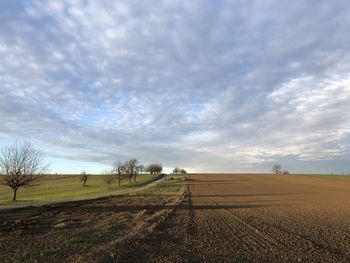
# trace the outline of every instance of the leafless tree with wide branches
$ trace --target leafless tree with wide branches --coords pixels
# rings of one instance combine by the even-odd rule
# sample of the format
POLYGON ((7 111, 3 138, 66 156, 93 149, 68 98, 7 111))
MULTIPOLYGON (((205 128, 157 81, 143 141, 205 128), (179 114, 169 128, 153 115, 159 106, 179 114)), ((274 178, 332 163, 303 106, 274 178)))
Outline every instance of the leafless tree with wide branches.
POLYGON ((0 153, 0 172, 1 178, 0 183, 11 188, 13 192, 12 195, 12 200, 13 202, 17 200, 17 192, 19 188, 32 186, 37 185, 39 180, 43 177, 48 170, 48 165, 44 161, 45 156, 43 152, 39 150, 35 149, 33 145, 29 143, 24 143, 20 144, 16 144, 12 146, 8 146, 1 148, 0 153))
POLYGON ((113 171, 112 169, 111 171, 107 171, 102 174, 101 177, 102 175, 102 179, 107 185, 107 189, 111 188, 110 187, 111 182, 112 183, 115 178, 113 171))
POLYGON ((113 169, 117 176, 118 182, 119 187, 121 184, 121 182, 124 172, 125 174, 126 166, 124 163, 120 162, 114 164, 113 169))
POLYGON ((176 174, 180 173, 180 168, 176 167, 173 169, 173 173, 176 174))
POLYGON ((152 163, 154 164, 149 164, 147 167, 147 172, 151 173, 152 174, 158 174, 162 172, 163 168, 161 164, 157 163, 152 163))
POLYGON ((139 171, 139 164, 137 160, 138 159, 129 159, 125 164, 125 171, 126 173, 129 177, 129 182, 131 182, 132 178, 133 177, 134 177, 134 181, 136 181, 136 178, 139 171))

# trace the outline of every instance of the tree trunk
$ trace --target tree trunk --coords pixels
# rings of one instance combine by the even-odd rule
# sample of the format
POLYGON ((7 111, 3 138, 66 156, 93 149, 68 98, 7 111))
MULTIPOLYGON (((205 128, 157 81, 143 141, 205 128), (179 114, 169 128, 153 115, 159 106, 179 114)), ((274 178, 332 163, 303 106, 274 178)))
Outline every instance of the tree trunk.
POLYGON ((16 200, 17 192, 18 188, 14 188, 13 191, 12 198, 12 202, 15 202, 16 200))
POLYGON ((135 173, 134 178, 134 182, 136 182, 136 177, 137 175, 135 173))
POLYGON ((118 182, 119 188, 121 184, 121 176, 119 174, 118 182))

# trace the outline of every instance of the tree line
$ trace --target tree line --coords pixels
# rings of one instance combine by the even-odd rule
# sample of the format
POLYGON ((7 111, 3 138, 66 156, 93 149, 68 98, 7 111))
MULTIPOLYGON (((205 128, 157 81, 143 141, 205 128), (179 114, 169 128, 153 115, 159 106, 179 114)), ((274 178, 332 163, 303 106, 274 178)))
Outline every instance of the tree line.
MULTIPOLYGON (((152 175, 157 174, 161 174, 163 168, 161 164, 157 163, 153 163, 148 165, 149 166, 145 166, 139 163, 137 159, 131 159, 125 162, 116 162, 110 170, 105 171, 102 175, 102 179, 107 185, 107 189, 114 180, 117 180, 120 187, 123 179, 127 178, 130 184, 132 181, 136 182, 138 174, 146 172, 152 175)), ((82 182, 85 187, 89 176, 84 170, 80 176, 82 182)))
MULTIPOLYGON (((34 148, 33 144, 27 143, 17 144, 11 146, 7 146, 0 149, 0 184, 10 187, 12 190, 12 202, 16 201, 18 189, 25 187, 30 187, 38 185, 39 181, 47 174, 49 165, 45 163, 45 156, 43 152, 34 148)), ((153 163, 146 166, 139 163, 137 159, 131 159, 127 161, 115 163, 111 169, 103 173, 101 177, 104 182, 106 183, 108 188, 114 180, 118 180, 118 185, 120 186, 123 179, 127 178, 129 182, 135 181, 136 183, 138 174, 146 172, 152 174, 161 174, 163 168, 161 164, 157 163, 153 163)), ((83 186, 86 186, 90 175, 84 171, 79 175, 83 186)))
MULTIPOLYGON (((12 190, 12 201, 16 201, 18 188, 29 187, 37 185, 39 181, 48 172, 48 165, 44 161, 44 153, 41 151, 34 148, 32 144, 28 143, 16 144, 12 146, 7 146, 0 149, 0 184, 10 187, 12 190)), ((137 159, 131 159, 124 162, 116 162, 111 169, 103 173, 101 177, 106 184, 108 188, 114 180, 118 180, 118 185, 120 186, 123 179, 127 178, 129 182, 135 181, 136 183, 138 174, 146 172, 152 174, 160 174, 163 169, 162 165, 158 163, 153 163, 146 166, 139 163, 137 159)), ((276 174, 288 174, 288 170, 282 170, 282 166, 279 164, 274 164, 271 171, 276 174)), ((85 187, 86 186, 89 176, 84 170, 79 177, 85 187)), ((182 168, 175 167, 173 170, 173 174, 186 174, 187 172, 182 168)))
POLYGON ((185 169, 176 167, 173 169, 173 174, 187 174, 187 171, 185 169))

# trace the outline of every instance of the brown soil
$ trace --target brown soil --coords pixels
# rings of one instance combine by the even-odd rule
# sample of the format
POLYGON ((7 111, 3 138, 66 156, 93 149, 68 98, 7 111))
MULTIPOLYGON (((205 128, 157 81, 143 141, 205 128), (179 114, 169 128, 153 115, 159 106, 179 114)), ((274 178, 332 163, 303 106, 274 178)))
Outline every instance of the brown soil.
MULTIPOLYGON (((278 262, 350 262, 350 181, 313 177, 286 175, 213 175, 192 175, 187 185, 188 194, 185 199, 151 234, 138 238, 132 239, 115 248, 115 262, 129 261, 134 262, 278 262)), ((107 256, 100 261, 108 261, 107 256)))
POLYGON ((176 194, 172 196, 156 194, 151 197, 129 196, 68 203, 63 205, 7 211, 0 211, 0 262, 33 262, 188 262, 350 262, 350 180, 343 180, 291 175, 238 175, 213 174, 209 175, 193 175, 186 182, 186 196, 180 204, 175 205, 181 197, 176 194))
POLYGON ((133 237, 142 236, 153 231, 154 227, 164 220, 177 204, 183 199, 183 195, 174 195, 154 196, 132 195, 104 198, 93 200, 77 201, 39 207, 30 207, 0 211, 0 262, 94 262, 102 257, 113 258, 114 248, 120 243, 133 237))

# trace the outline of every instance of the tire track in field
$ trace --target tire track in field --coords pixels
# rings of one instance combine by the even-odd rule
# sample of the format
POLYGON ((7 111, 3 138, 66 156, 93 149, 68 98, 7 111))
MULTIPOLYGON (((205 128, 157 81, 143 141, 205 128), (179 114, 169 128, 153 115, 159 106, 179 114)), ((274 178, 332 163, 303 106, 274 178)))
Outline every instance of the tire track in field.
MULTIPOLYGON (((265 233, 261 230, 245 222, 241 219, 229 211, 225 209, 211 209, 211 211, 216 217, 221 219, 222 224, 219 227, 227 233, 230 232, 232 236, 235 236, 238 244, 237 249, 237 254, 243 253, 246 256, 243 258, 254 258, 257 254, 261 257, 265 256, 271 251, 278 249, 283 249, 279 243, 274 239, 265 233)), ((211 198, 208 198, 209 202, 206 204, 213 206, 221 206, 211 198)), ((209 187, 216 192, 215 188, 212 185, 208 184, 209 187)))
MULTIPOLYGON (((160 224, 153 232, 139 239, 131 241, 125 252, 123 259, 145 262, 349 262, 344 249, 340 253, 336 250, 318 246, 311 242, 313 237, 303 233, 298 235, 295 221, 297 218, 294 210, 290 211, 290 218, 280 216, 286 211, 289 211, 287 207, 281 207, 266 205, 260 205, 261 200, 259 198, 249 202, 247 206, 242 202, 236 206, 231 204, 237 199, 222 199, 226 196, 230 196, 232 190, 228 188, 217 187, 210 184, 204 184, 200 182, 186 185, 186 196, 182 203, 178 205, 165 221, 160 224), (223 206, 221 201, 223 201, 227 207, 223 206), (283 218, 288 218, 286 222, 283 218), (134 244, 138 244, 135 248, 134 244)), ((308 232, 317 234, 317 228, 321 225, 313 220, 301 225, 301 229, 308 226, 315 227, 308 232)), ((331 244, 330 239, 325 238, 325 244, 331 244)), ((247 192, 241 191, 243 196, 250 196, 247 192)), ((231 196, 241 196, 237 194, 231 196)))
MULTIPOLYGON (((188 250, 191 251, 191 257, 192 259, 196 258, 204 261, 208 258, 212 258, 214 256, 220 262, 231 262, 232 256, 232 246, 235 245, 238 253, 238 244, 240 249, 244 246, 245 257, 241 256, 240 259, 243 260, 251 250, 251 244, 243 240, 243 245, 242 240, 237 234, 242 231, 234 225, 226 226, 227 222, 223 218, 216 208, 209 208, 214 206, 211 204, 206 202, 199 205, 200 206, 206 206, 206 209, 196 209, 193 216, 189 217, 188 225, 197 227, 197 231, 187 232, 188 236, 186 240, 190 241, 188 244, 188 250)), ((193 207, 189 206, 188 209, 193 211, 193 207)), ((192 199, 191 194, 187 198, 192 199)), ((235 258, 239 258, 239 255, 235 255, 235 258)))
MULTIPOLYGON (((230 211, 229 211, 226 209, 223 208, 219 210, 227 214, 227 215, 235 220, 240 224, 249 230, 252 234, 253 232, 255 236, 259 236, 259 238, 264 240, 274 245, 275 246, 280 246, 279 242, 273 238, 269 235, 265 233, 262 229, 258 228, 257 227, 247 223, 237 216, 230 211)), ((217 206, 221 206, 211 198, 209 199, 211 203, 217 206)), ((212 185, 208 184, 213 190, 215 195, 217 195, 216 193, 216 189, 212 185)))
MULTIPOLYGON (((339 249, 326 246, 319 242, 313 240, 307 236, 292 232, 287 229, 273 225, 269 227, 269 235, 263 229, 263 225, 259 226, 247 223, 242 219, 229 210, 222 208, 218 210, 227 215, 229 219, 226 217, 225 224, 230 227, 234 221, 239 224, 249 232, 248 241, 250 237, 259 247, 269 247, 270 251, 275 251, 277 249, 281 250, 280 255, 285 254, 290 257, 292 254, 297 255, 317 255, 318 258, 321 258, 320 253, 324 254, 330 261, 330 259, 334 262, 350 262, 350 257, 339 249)), ((212 189, 214 193, 213 195, 217 195, 215 187, 209 184, 207 185, 212 189)), ((211 198, 210 199, 211 204, 219 206, 221 205, 211 198)), ((296 261, 302 261, 301 257, 297 256, 296 261)), ((253 250, 257 250, 256 249, 253 244, 253 250)), ((314 258, 315 261, 319 261, 319 259, 314 258)), ((247 245, 247 241, 243 243, 247 245)), ((222 216, 223 220, 225 217, 222 216)))
POLYGON ((309 254, 318 255, 318 257, 322 258, 322 255, 329 257, 331 257, 334 262, 350 262, 349 254, 338 248, 331 246, 333 244, 325 245, 321 242, 324 240, 314 240, 309 236, 305 234, 296 233, 276 224, 268 224, 264 223, 265 227, 269 227, 269 232, 281 243, 285 244, 288 248, 294 252, 298 252, 303 251, 304 254, 309 254))
MULTIPOLYGON (((202 254, 206 254, 209 256, 215 254, 217 258, 220 258, 224 261, 229 261, 234 257, 235 259, 242 260, 249 258, 254 254, 250 253, 264 246, 266 254, 268 251, 266 244, 266 240, 263 240, 260 236, 255 234, 255 229, 247 229, 246 225, 242 224, 242 222, 232 222, 232 218, 228 219, 226 215, 221 210, 216 208, 218 205, 211 200, 208 202, 200 203, 198 207, 206 207, 195 210, 195 217, 191 217, 189 223, 197 225, 198 229, 197 233, 192 233, 191 240, 196 242, 192 242, 192 247, 195 246, 197 251, 201 251, 202 254), (226 258, 221 258, 225 254, 226 258), (200 243, 195 241, 202 240, 200 243)), ((193 186, 194 191, 199 186, 193 186)), ((189 207, 190 211, 193 208, 189 207)))
MULTIPOLYGON (((269 236, 273 238, 276 242, 282 245, 290 254, 301 255, 305 255, 314 259, 316 254, 318 258, 326 257, 334 262, 350 262, 349 254, 343 252, 341 249, 335 248, 330 246, 323 245, 321 241, 314 240, 309 236, 305 234, 301 234, 290 230, 276 224, 270 223, 265 220, 261 220, 253 224, 249 224, 250 226, 254 225, 255 228, 260 229, 261 232, 269 232, 269 236), (258 226, 256 225, 261 224, 258 226)), ((226 212, 231 214, 237 218, 239 218, 238 216, 234 215, 232 211, 225 210, 226 212)), ((319 259, 315 259, 315 261, 319 261, 319 259)))

